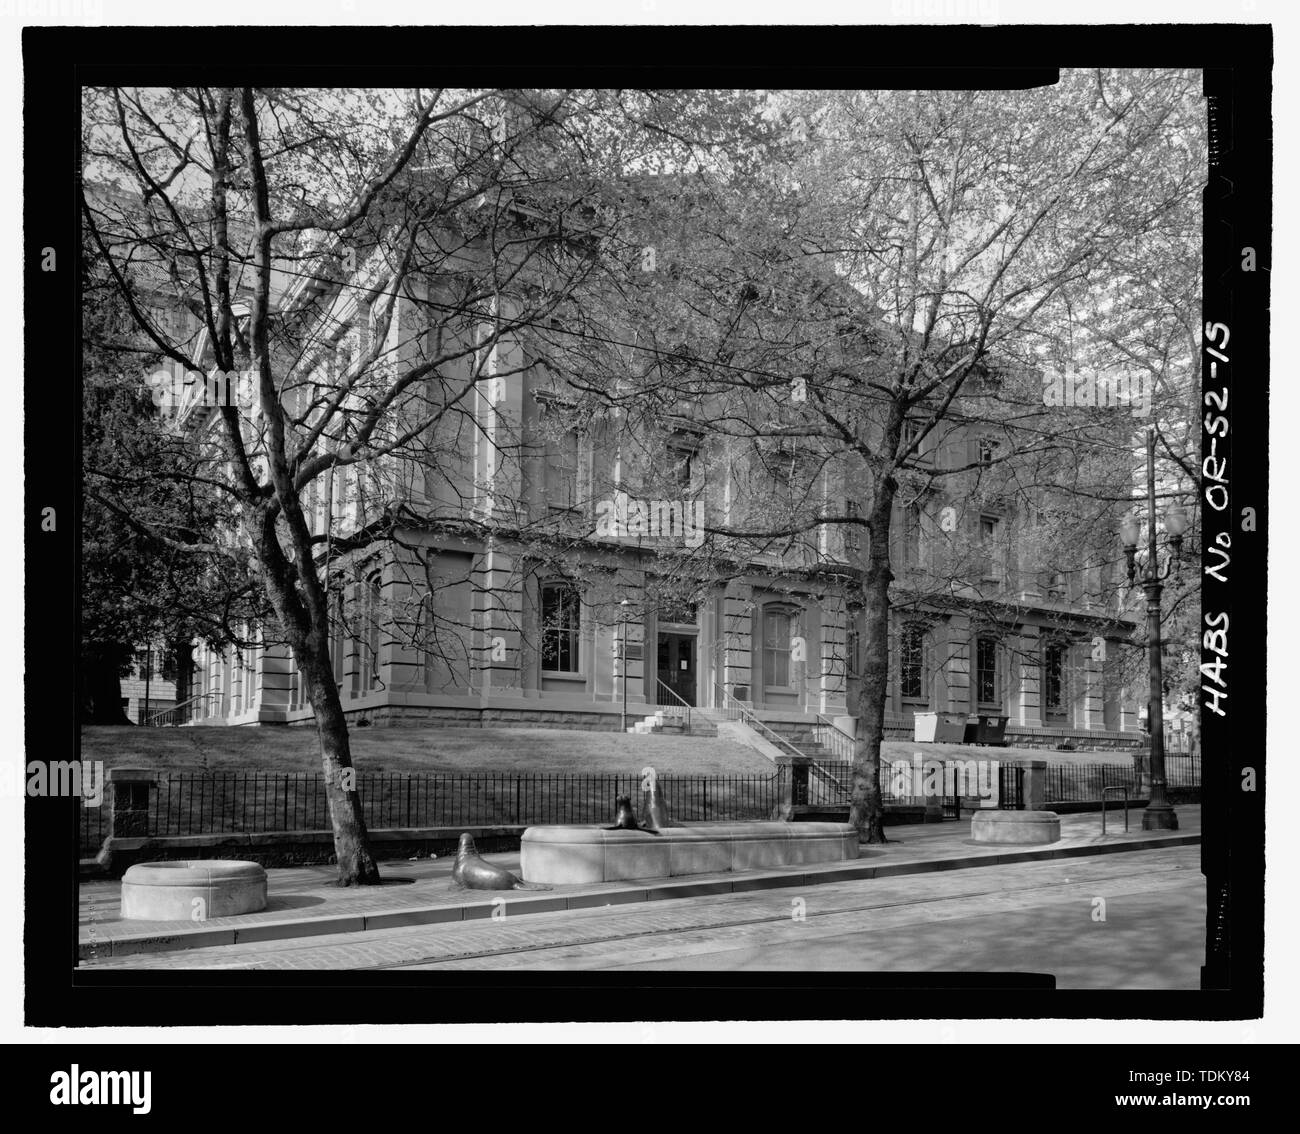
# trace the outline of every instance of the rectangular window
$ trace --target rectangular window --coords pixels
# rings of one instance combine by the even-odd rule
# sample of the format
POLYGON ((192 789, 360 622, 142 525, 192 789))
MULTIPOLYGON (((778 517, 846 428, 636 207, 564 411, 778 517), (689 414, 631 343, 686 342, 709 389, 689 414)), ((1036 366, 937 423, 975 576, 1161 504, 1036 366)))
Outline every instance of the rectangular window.
POLYGON ((580 672, 580 598, 577 590, 571 583, 545 584, 542 588, 541 617, 542 631, 542 670, 549 672, 576 674, 580 672))
POLYGON ((978 540, 975 555, 975 576, 977 581, 996 581, 1000 579, 999 561, 1000 549, 999 545, 1000 529, 1000 520, 995 517, 983 516, 979 521, 978 540))
POLYGON ((669 600, 661 604, 658 609, 657 618, 659 622, 684 625, 696 625, 698 621, 698 604, 687 600, 669 600))
POLYGON ((333 674, 336 683, 341 691, 342 686, 344 667, 344 660, 346 649, 344 631, 341 621, 336 621, 331 630, 330 651, 333 674))
POLYGON ((907 567, 914 567, 919 566, 922 560, 921 535, 921 519, 922 511, 919 504, 914 503, 908 506, 904 514, 904 562, 907 567))
POLYGON ((569 430, 559 437, 546 441, 544 460, 544 488, 545 502, 548 508, 567 510, 574 508, 578 501, 579 438, 577 431, 569 430))
POLYGON ((1043 694, 1045 706, 1049 711, 1058 712, 1063 711, 1065 696, 1065 647, 1058 645, 1052 645, 1045 650, 1044 667, 1044 687, 1043 694))
POLYGON ((366 607, 366 656, 365 660, 366 690, 374 689, 378 685, 380 676, 381 578, 377 575, 370 580, 367 590, 366 607))
POLYGON ((903 422, 900 440, 900 453, 906 452, 916 442, 916 446, 905 459, 906 463, 913 465, 932 466, 935 460, 940 431, 931 427, 926 436, 922 436, 930 422, 930 412, 926 411, 920 419, 907 419, 903 422))
POLYGON ((997 704, 999 700, 997 694, 997 645, 995 639, 986 637, 979 637, 976 644, 976 685, 979 704, 997 704))
POLYGON ((682 444, 669 444, 667 455, 671 471, 671 479, 674 486, 689 493, 694 477, 695 450, 682 444))
POLYGON ((921 700, 925 698, 925 648, 924 629, 920 625, 910 624, 903 628, 900 643, 900 676, 901 696, 906 699, 921 700))
POLYGON ((788 687, 790 683, 791 617, 789 613, 781 611, 765 611, 763 621, 764 674, 766 685, 776 687, 788 687))
MULTIPOLYGON (((846 523, 844 527, 844 545, 846 552, 850 554, 860 552, 865 545, 865 527, 856 523, 846 523)), ((861 515, 860 506, 856 501, 848 500, 845 505, 845 515, 851 519, 859 519, 861 515)))
POLYGON ((845 644, 846 662, 846 673, 851 676, 857 676, 860 672, 860 644, 858 630, 851 621, 846 628, 846 640, 845 644))

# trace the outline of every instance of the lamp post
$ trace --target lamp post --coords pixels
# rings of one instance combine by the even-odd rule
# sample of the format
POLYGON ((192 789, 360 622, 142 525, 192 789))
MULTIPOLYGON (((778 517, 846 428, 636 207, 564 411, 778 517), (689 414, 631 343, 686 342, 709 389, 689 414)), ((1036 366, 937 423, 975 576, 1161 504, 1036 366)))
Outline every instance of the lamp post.
POLYGON ((626 733, 627 727, 627 656, 626 652, 627 638, 627 614, 628 600, 625 598, 620 601, 621 615, 621 644, 619 661, 622 691, 621 731, 626 733))
MULTIPOLYGON (((1148 805, 1143 815, 1143 830, 1178 830, 1178 818, 1173 808, 1166 798, 1166 780, 1164 759, 1162 646, 1161 633, 1161 597, 1164 581, 1172 571, 1177 572, 1183 535, 1188 528, 1188 520, 1181 507, 1176 504, 1165 515, 1165 527, 1171 552, 1163 573, 1159 567, 1157 551, 1154 460, 1155 432, 1151 426, 1147 437, 1147 561, 1141 582, 1145 595, 1148 626, 1148 667, 1149 687, 1148 720, 1150 735, 1150 767, 1151 787, 1148 805)), ((1121 523, 1121 540, 1126 557, 1128 582, 1132 585, 1136 574, 1135 558, 1141 532, 1140 524, 1130 512, 1121 523)))

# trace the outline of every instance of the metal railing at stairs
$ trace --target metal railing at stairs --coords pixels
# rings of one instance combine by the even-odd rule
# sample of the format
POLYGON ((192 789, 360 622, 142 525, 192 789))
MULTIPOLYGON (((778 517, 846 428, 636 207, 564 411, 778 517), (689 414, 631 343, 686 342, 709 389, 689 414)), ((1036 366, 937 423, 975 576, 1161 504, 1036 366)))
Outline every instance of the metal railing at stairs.
POLYGON ((788 739, 779 735, 760 720, 752 708, 739 701, 726 690, 721 684, 715 683, 718 710, 731 719, 740 721, 760 734, 763 738, 777 747, 787 754, 803 759, 811 759, 788 739))
POLYGON ((681 696, 661 679, 657 679, 657 705, 664 713, 682 719, 685 731, 688 735, 691 731, 692 707, 681 696))
MULTIPOLYGON (((149 716, 142 721, 145 727, 166 727, 184 724, 197 717, 192 707, 221 697, 220 693, 208 692, 189 699, 164 711, 149 716)), ((206 712, 201 716, 207 716, 206 712)))

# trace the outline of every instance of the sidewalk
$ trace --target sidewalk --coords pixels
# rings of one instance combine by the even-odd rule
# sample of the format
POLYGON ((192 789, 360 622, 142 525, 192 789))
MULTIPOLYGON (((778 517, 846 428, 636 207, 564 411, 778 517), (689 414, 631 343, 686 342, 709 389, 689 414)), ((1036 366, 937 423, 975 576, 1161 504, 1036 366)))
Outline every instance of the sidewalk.
MULTIPOLYGON (((862 846, 857 861, 738 873, 701 874, 684 878, 555 887, 551 892, 515 891, 500 892, 464 891, 450 881, 453 858, 380 863, 383 886, 339 889, 331 865, 268 869, 268 907, 263 912, 197 922, 121 920, 119 880, 83 882, 79 892, 79 957, 87 962, 138 954, 489 918, 504 900, 512 916, 707 895, 831 883, 1189 845, 1200 843, 1200 806, 1179 806, 1180 831, 1142 832, 1140 812, 1131 813, 1128 834, 1120 811, 1107 814, 1107 835, 1102 836, 1100 813, 1062 815, 1060 841, 1052 845, 1023 847, 973 844, 968 820, 886 828, 890 844, 862 846)), ((519 874, 519 855, 515 853, 484 856, 519 874)))

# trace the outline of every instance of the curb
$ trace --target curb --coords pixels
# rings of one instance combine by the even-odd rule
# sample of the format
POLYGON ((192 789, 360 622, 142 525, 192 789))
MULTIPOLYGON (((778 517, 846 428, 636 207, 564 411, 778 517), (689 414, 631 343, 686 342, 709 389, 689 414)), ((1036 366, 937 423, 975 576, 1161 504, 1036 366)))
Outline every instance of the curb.
MULTIPOLYGON (((934 859, 892 864, 853 863, 814 872, 746 873, 737 877, 702 881, 665 881, 595 893, 507 899, 505 903, 511 915, 552 912, 615 905, 815 885, 1022 863, 1199 845, 1200 833, 1152 837, 1139 842, 1012 850, 976 858, 934 859)), ((499 900, 359 914, 351 914, 198 930, 178 934, 125 936, 91 942, 79 941, 78 960, 86 961, 131 955, 343 933, 349 933, 489 918, 500 904, 499 900)))

